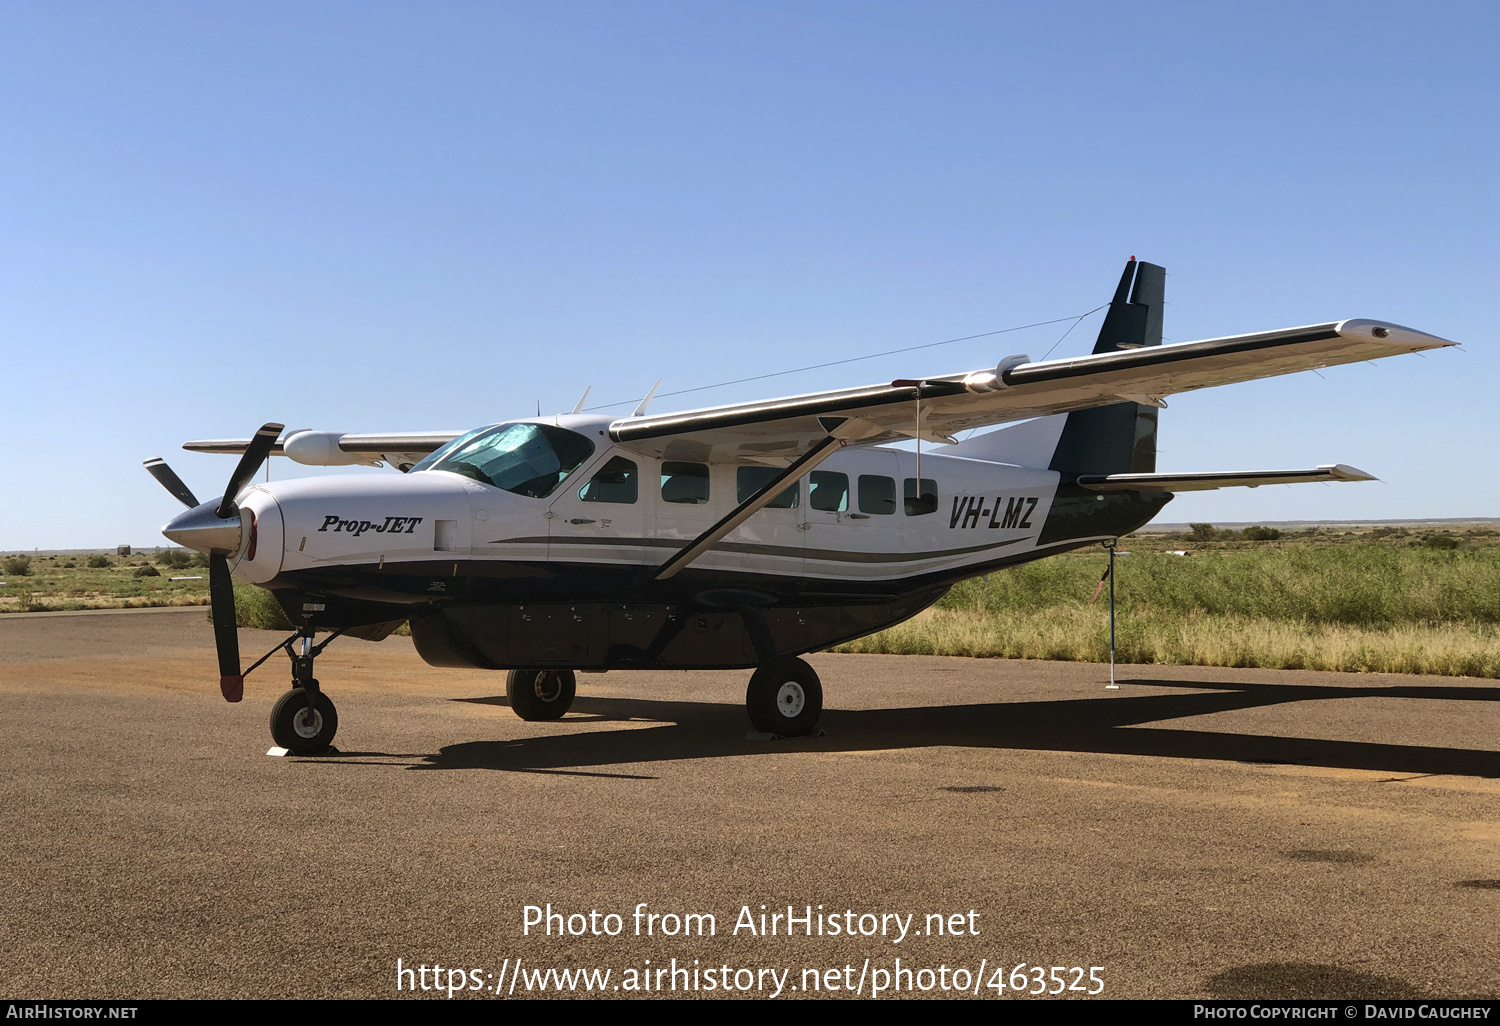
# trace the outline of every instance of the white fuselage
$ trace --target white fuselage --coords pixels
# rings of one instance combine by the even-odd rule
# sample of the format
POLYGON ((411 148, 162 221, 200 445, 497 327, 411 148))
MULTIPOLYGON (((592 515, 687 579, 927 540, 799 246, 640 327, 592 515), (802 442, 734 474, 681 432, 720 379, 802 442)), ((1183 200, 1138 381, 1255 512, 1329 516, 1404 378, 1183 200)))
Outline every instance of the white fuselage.
MULTIPOLYGON (((546 497, 529 497, 443 470, 299 479, 251 486, 238 501, 255 515, 258 537, 254 559, 242 549, 233 572, 252 583, 268 584, 283 575, 335 566, 386 566, 447 560, 647 567, 659 565, 737 506, 745 492, 740 469, 758 464, 706 463, 707 497, 675 502, 666 469, 681 469, 682 461, 667 461, 606 442, 546 497), (590 501, 585 486, 599 470, 618 458, 635 465, 638 484, 632 501, 590 501)), ((966 458, 872 446, 839 451, 798 482, 795 506, 762 508, 692 564, 697 570, 844 581, 885 581, 934 574, 961 576, 964 567, 1035 551, 1060 480, 1057 472, 966 458), (917 513, 906 500, 917 493, 918 461, 924 494, 936 487, 935 509, 917 513)), ((588 430, 598 418, 567 417, 565 427, 588 430)))

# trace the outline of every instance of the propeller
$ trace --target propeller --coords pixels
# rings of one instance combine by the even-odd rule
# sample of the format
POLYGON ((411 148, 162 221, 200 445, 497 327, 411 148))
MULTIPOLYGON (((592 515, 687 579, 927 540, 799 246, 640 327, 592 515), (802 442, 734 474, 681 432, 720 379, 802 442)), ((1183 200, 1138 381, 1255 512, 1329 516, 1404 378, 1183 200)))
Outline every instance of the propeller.
POLYGON ((228 558, 237 554, 242 546, 244 530, 235 498, 254 476, 284 428, 283 424, 267 423, 258 430, 247 446, 226 487, 222 499, 200 503, 191 491, 160 457, 145 461, 145 469, 173 496, 190 508, 167 525, 162 532, 169 538, 208 555, 210 603, 220 674, 221 692, 228 702, 239 702, 243 695, 243 677, 240 666, 234 593, 228 558))
POLYGON ((162 458, 158 457, 143 462, 145 469, 172 495, 189 508, 199 505, 199 501, 193 493, 162 458))

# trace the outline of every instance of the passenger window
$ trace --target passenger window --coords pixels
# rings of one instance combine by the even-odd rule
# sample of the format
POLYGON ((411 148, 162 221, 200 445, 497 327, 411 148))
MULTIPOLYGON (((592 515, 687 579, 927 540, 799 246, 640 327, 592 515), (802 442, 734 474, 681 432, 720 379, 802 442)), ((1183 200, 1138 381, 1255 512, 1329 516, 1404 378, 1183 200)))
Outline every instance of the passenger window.
POLYGON ((921 495, 918 495, 916 479, 908 478, 904 480, 904 495, 905 515, 910 516, 926 515, 936 512, 938 505, 938 489, 934 479, 921 478, 921 495))
POLYGON ((810 504, 813 509, 822 511, 841 512, 848 510, 849 482, 847 475, 836 472, 814 471, 809 475, 810 483, 810 504))
POLYGON ((894 479, 882 476, 862 475, 858 478, 859 498, 859 509, 862 513, 882 515, 894 515, 896 511, 895 490, 894 479))
MULTIPOLYGON (((743 503, 762 487, 784 471, 776 468, 747 466, 737 468, 737 502, 743 503)), ((800 501, 800 483, 793 483, 768 503, 766 508, 782 508, 787 509, 798 508, 800 501)))
POLYGON ((710 485, 708 465, 699 463, 672 461, 664 461, 661 466, 661 495, 664 502, 683 504, 705 504, 709 502, 710 485))
POLYGON ((579 498, 584 502, 635 503, 638 498, 638 468, 636 462, 617 456, 608 461, 579 491, 579 498))

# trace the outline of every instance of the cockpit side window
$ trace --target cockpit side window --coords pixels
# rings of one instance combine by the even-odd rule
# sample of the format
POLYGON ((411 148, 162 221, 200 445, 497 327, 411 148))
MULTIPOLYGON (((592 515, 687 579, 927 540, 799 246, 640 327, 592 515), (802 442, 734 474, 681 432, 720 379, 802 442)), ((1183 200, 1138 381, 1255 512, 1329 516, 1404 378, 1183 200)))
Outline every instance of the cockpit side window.
POLYGON ((503 425, 457 440, 412 470, 442 470, 460 474, 515 494, 532 497, 544 497, 552 492, 594 452, 594 445, 590 440, 574 432, 548 425, 519 423, 503 425))

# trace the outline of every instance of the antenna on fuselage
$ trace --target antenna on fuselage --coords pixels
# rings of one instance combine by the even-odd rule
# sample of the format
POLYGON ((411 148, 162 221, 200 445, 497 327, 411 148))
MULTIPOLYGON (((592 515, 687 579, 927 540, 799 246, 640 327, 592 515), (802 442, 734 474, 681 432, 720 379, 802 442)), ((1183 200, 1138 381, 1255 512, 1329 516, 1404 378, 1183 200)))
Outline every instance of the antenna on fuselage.
POLYGON ((657 391, 663 379, 659 378, 631 415, 634 416, 643 416, 657 391))
POLYGON ((584 406, 590 394, 592 385, 586 387, 585 391, 571 412, 577 414, 583 412, 584 406))

